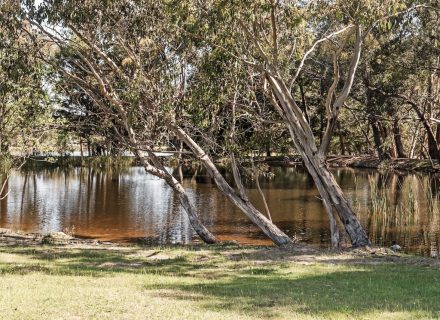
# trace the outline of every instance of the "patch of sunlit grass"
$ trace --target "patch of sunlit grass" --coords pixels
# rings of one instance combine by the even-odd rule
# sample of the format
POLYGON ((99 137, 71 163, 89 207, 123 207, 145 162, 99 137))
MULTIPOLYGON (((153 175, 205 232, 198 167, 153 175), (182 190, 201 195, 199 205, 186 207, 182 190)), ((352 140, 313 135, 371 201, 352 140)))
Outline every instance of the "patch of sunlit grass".
POLYGON ((403 264, 387 263, 355 264, 348 259, 338 260, 338 254, 329 262, 317 262, 299 263, 282 252, 277 256, 272 254, 271 250, 233 247, 210 247, 120 248, 99 249, 95 248, 69 248, 44 246, 31 248, 8 247, 0 248, 0 313, 4 319, 221 319, 315 319, 374 318, 393 319, 433 318, 440 316, 440 308, 438 304, 440 273, 438 268, 403 264))

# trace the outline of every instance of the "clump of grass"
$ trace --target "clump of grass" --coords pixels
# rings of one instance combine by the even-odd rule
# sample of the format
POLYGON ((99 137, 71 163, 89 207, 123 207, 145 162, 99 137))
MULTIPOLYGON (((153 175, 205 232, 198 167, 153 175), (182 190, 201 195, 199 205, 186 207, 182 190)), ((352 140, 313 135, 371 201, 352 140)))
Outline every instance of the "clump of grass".
POLYGON ((50 245, 54 244, 54 239, 52 235, 50 234, 46 234, 42 237, 41 242, 41 244, 46 245, 50 245))
POLYGON ((438 217, 440 214, 440 194, 435 192, 434 192, 433 188, 429 185, 427 185, 424 189, 425 196, 427 201, 428 214, 430 218, 438 217))
POLYGON ((377 178, 372 175, 369 175, 368 178, 370 194, 370 205, 369 209, 371 217, 372 223, 372 230, 378 230, 380 233, 380 237, 374 237, 379 239, 379 245, 383 245, 383 240, 384 240, 387 228, 390 225, 391 213, 393 213, 393 206, 387 193, 387 190, 378 186, 377 182, 377 178))

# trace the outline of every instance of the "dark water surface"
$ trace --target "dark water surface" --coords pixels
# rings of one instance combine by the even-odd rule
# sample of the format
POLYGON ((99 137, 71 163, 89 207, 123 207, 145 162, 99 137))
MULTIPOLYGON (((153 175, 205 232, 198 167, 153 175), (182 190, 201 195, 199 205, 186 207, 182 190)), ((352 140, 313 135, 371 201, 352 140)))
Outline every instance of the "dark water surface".
MULTIPOLYGON (((128 241, 139 239, 151 243, 190 243, 197 240, 182 209, 169 187, 162 181, 145 173, 141 167, 132 167, 121 173, 106 172, 85 168, 63 169, 48 169, 36 171, 14 172, 9 181, 7 198, 0 202, 0 227, 31 232, 68 231, 78 236, 117 241, 128 241)), ((408 252, 436 256, 440 237, 439 197, 440 193, 440 177, 433 175, 394 173, 381 174, 376 171, 347 169, 332 170, 334 174, 375 244, 388 246, 396 242, 408 252)), ((272 168, 273 178, 261 178, 260 183, 266 196, 274 222, 289 235, 301 241, 321 246, 329 246, 329 231, 327 217, 311 178, 301 167, 291 168, 272 168)), ((184 178, 184 185, 208 228, 221 240, 234 240, 246 244, 270 244, 263 234, 240 211, 230 204, 206 177, 184 178)), ((250 199, 263 211, 264 206, 256 189, 250 184, 248 191, 250 199)), ((347 245, 347 238, 342 230, 343 240, 347 245)))

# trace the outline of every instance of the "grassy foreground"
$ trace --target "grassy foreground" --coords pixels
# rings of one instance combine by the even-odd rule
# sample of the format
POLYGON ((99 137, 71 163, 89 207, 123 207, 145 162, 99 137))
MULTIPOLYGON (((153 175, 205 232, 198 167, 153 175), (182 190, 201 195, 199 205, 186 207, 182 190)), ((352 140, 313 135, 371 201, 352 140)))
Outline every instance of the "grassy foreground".
POLYGON ((391 319, 440 318, 440 268, 438 260, 362 252, 331 253, 306 250, 294 253, 271 248, 260 248, 229 246, 208 246, 151 248, 92 245, 42 246, 15 246, 5 245, 0 247, 0 314, 2 319, 256 319, 343 319, 347 318, 374 319, 391 319))

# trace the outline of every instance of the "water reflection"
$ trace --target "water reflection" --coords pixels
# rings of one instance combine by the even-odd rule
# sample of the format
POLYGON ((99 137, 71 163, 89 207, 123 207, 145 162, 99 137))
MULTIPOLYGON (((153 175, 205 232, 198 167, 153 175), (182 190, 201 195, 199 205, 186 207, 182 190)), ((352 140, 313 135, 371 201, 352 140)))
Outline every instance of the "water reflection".
MULTIPOLYGON (((132 167, 123 172, 101 171, 86 168, 62 169, 47 169, 38 171, 16 172, 12 175, 8 185, 9 194, 6 199, 0 202, 0 227, 24 230, 28 232, 72 231, 78 236, 120 241, 140 239, 153 243, 188 243, 196 240, 184 213, 169 187, 161 180, 147 174, 139 167, 132 167)), ((403 246, 406 251, 435 256, 439 253, 439 237, 440 233, 439 208, 440 176, 390 173, 384 174, 367 170, 339 169, 333 172, 359 216, 374 243, 388 246, 395 242, 403 246)), ((327 218, 312 180, 301 167, 293 168, 270 168, 275 176, 270 179, 261 179, 260 184, 266 196, 274 222, 285 232, 301 241, 324 246, 329 246, 329 234, 327 218)), ((221 239, 253 244, 266 244, 270 243, 259 230, 216 189, 206 177, 189 175, 183 181, 205 224, 221 239)), ((254 185, 248 185, 249 198, 264 212, 264 205, 254 185)), ((348 245, 348 240, 343 232, 342 241, 348 245)))

